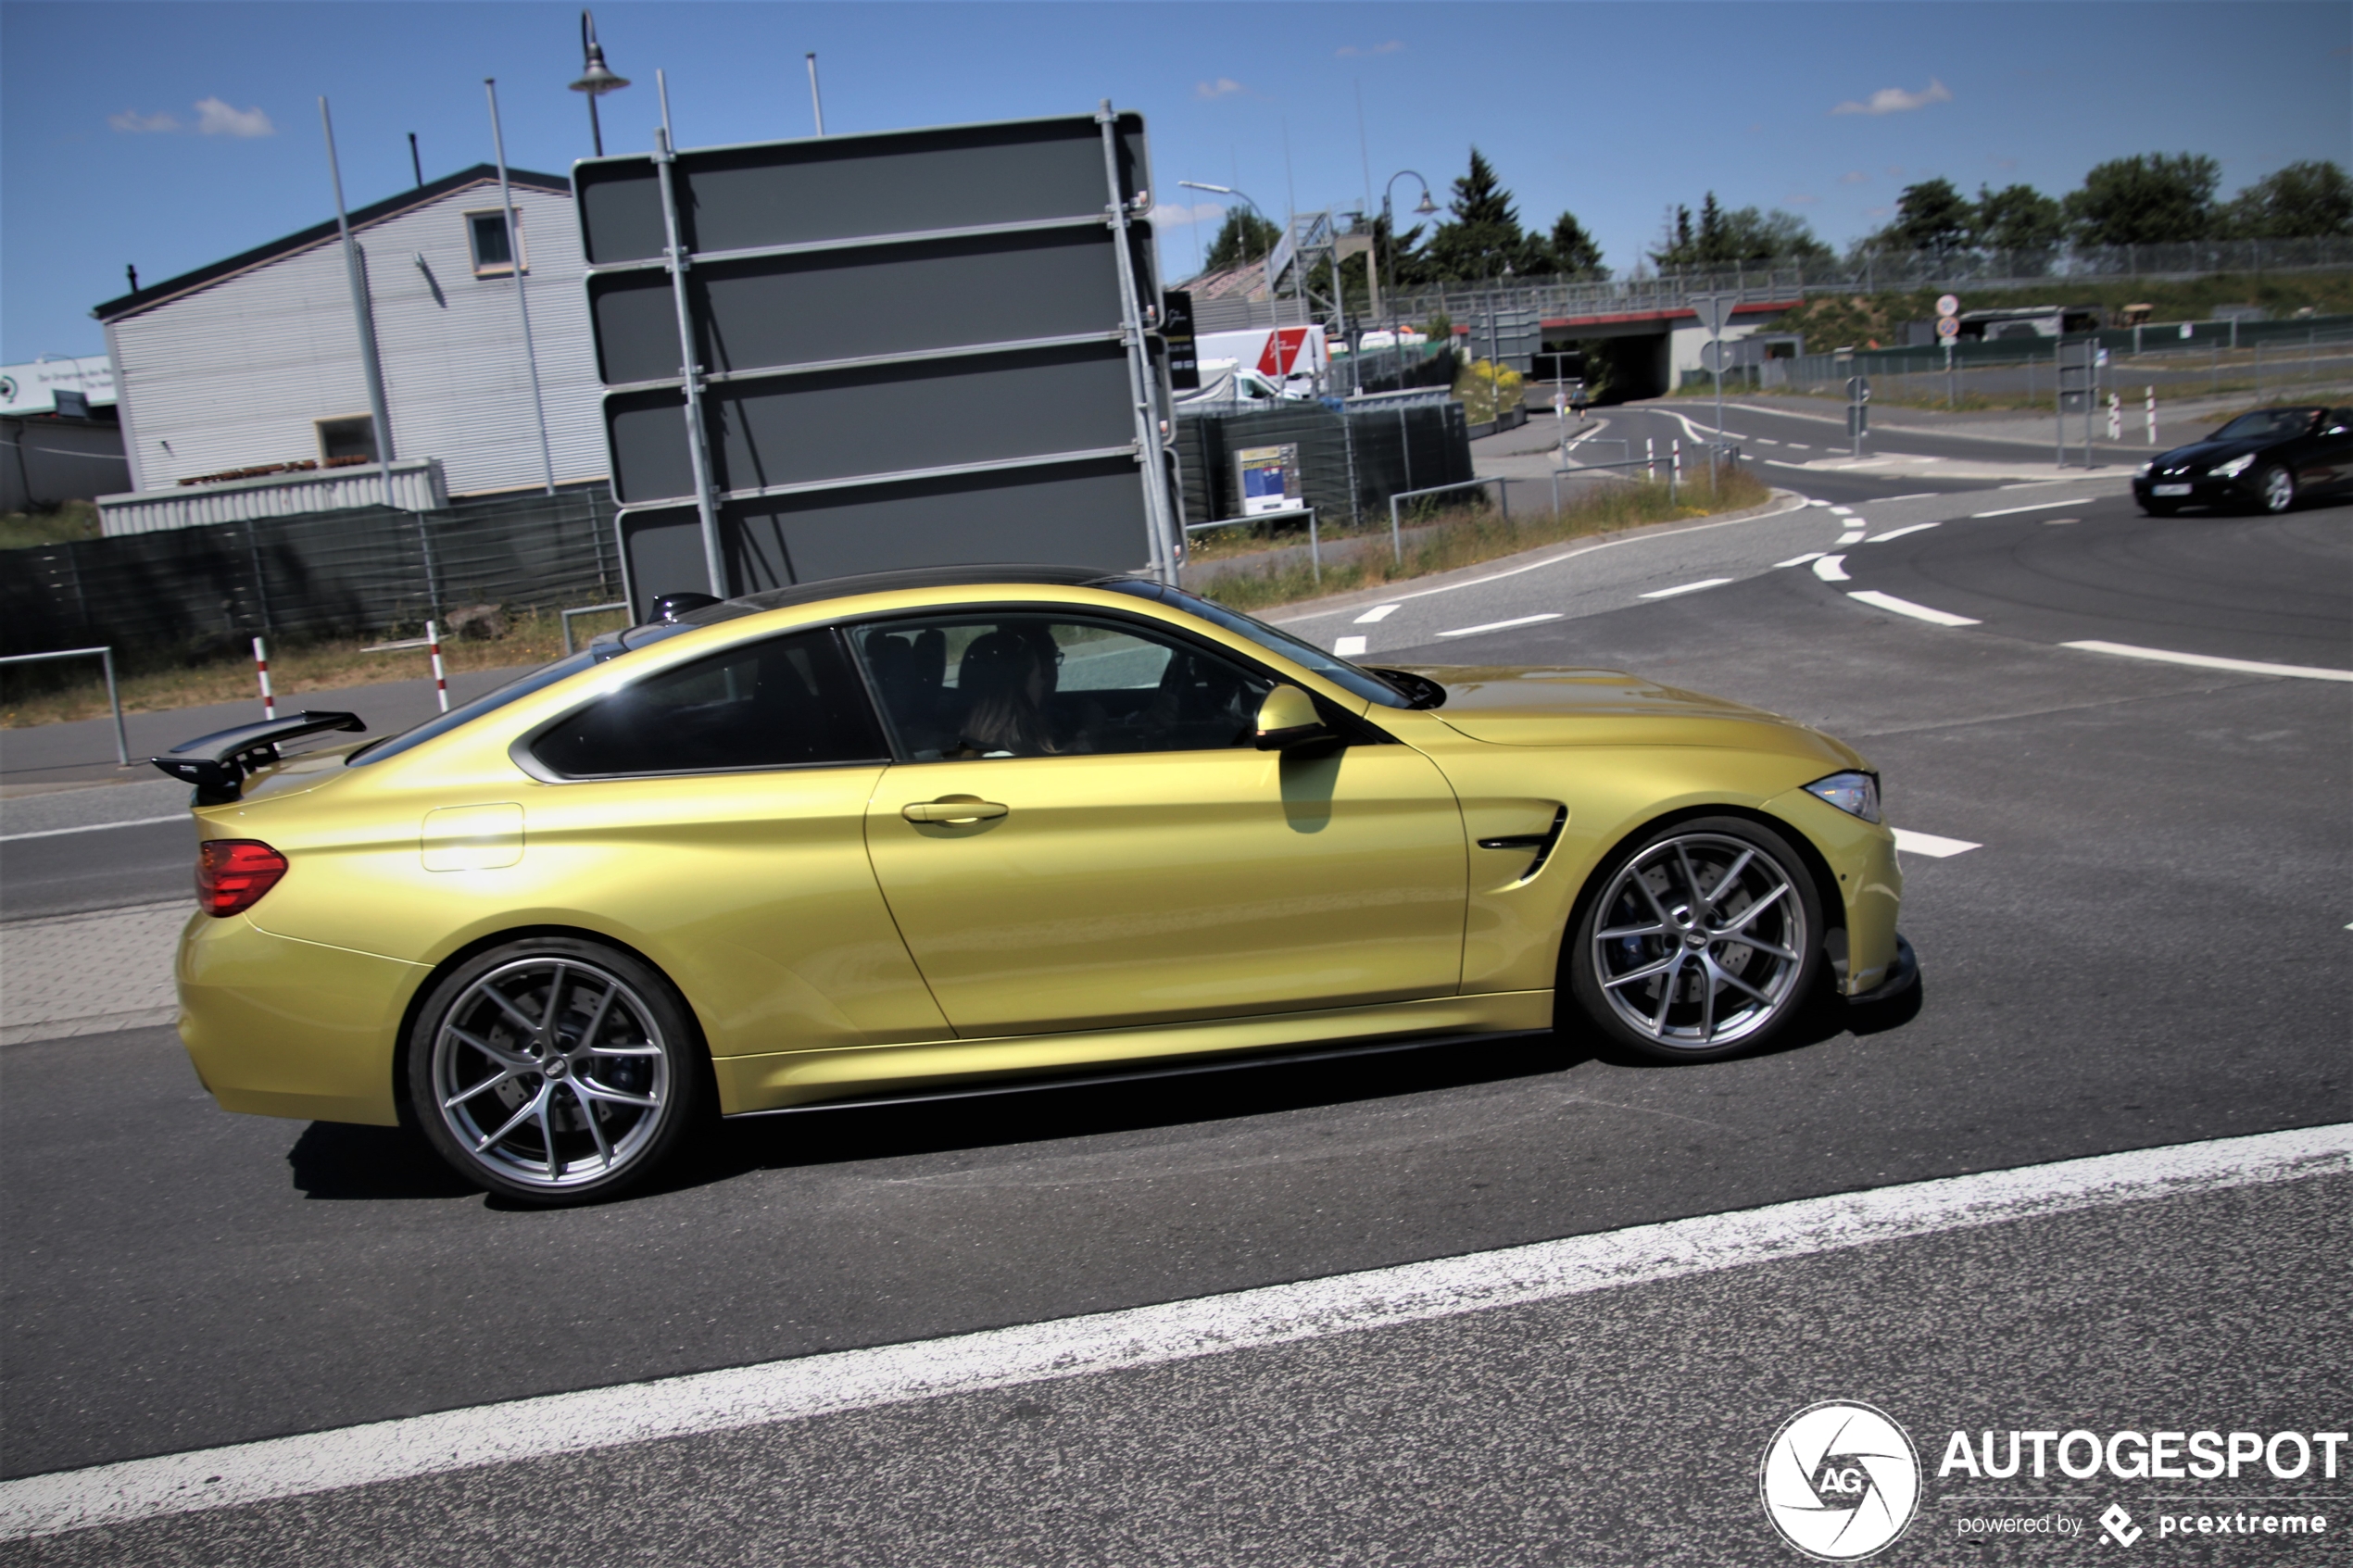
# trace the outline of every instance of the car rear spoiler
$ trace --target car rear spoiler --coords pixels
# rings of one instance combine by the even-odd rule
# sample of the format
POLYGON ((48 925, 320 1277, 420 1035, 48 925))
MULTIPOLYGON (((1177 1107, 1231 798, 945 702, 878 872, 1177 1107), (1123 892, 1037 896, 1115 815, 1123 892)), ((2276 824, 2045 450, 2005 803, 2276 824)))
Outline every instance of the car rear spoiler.
POLYGON ((195 805, 230 804, 240 798, 244 778, 260 768, 281 760, 280 744, 311 734, 332 731, 364 732, 367 726, 355 713, 341 711, 304 711, 288 717, 210 734, 175 746, 166 755, 148 759, 159 771, 195 785, 195 805))

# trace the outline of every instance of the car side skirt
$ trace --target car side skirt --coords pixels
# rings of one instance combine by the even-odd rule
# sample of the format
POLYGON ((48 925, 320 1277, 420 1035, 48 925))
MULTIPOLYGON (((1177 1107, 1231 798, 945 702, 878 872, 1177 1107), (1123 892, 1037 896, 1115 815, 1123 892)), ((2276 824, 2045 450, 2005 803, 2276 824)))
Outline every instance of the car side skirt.
POLYGON ((763 1054, 714 1059, 722 1112, 733 1117, 850 1103, 937 1098, 1068 1081, 1209 1070, 1260 1061, 1270 1052, 1298 1057, 1298 1047, 1317 1047, 1307 1057, 1338 1056, 1383 1047, 1405 1048, 1474 1037, 1541 1033, 1553 1027, 1554 993, 1548 988, 1126 1029, 763 1054))

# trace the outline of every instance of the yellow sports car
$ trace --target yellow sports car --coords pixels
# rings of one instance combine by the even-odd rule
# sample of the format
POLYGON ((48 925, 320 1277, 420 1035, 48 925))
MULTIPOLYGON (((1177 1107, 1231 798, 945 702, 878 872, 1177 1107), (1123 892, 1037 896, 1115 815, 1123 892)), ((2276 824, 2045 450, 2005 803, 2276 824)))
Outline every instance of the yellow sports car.
POLYGON ((552 1205, 613 1194, 663 1161, 701 1118, 974 1092, 1010 1082, 1201 1070, 1239 1060, 1550 1030, 1564 992, 1587 1027, 1654 1059, 1704 1060, 1756 1046, 1828 985, 1850 999, 1901 991, 1917 972, 1895 928, 1901 880, 1869 765, 1842 743, 1773 715, 1600 670, 1359 667, 1185 591, 1077 570, 992 567, 903 572, 685 604, 399 735, 281 756, 295 738, 362 728, 350 714, 312 713, 191 741, 156 763, 195 785, 200 905, 178 953, 181 1034, 207 1088, 229 1110, 416 1127, 466 1176, 519 1200, 552 1205))

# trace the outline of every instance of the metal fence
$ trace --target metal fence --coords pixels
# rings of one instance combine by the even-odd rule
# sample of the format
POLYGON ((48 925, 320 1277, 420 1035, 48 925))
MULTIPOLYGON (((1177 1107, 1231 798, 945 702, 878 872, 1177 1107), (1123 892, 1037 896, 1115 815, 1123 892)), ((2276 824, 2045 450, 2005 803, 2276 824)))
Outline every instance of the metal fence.
POLYGON ((1334 407, 1336 400, 1294 403, 1241 412, 1188 414, 1177 420, 1176 442, 1186 521, 1190 524, 1234 517, 1242 511, 1232 455, 1246 448, 1296 445, 1303 494, 1293 498, 1315 511, 1326 527, 1367 526, 1385 518, 1388 497, 1400 492, 1465 482, 1472 477, 1468 431, 1461 403, 1436 395, 1422 399, 1400 398, 1364 407, 1334 407))
POLYGON ((373 508, 219 524, 7 551, 0 561, 0 653, 14 654, 104 643, 132 665, 236 644, 255 634, 306 637, 379 633, 414 627, 454 608, 477 603, 545 608, 621 596, 610 495, 602 485, 475 501, 420 513, 373 508))

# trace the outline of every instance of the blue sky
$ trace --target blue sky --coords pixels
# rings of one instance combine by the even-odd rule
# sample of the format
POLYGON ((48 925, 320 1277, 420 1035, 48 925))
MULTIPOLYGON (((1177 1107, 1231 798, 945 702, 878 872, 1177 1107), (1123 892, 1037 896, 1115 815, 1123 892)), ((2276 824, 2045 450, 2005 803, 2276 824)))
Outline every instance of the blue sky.
MULTIPOLYGON (((2353 7, 2343 4, 1782 3, 1460 4, 766 4, 673 0, 596 6, 610 64, 636 85, 605 100, 608 150, 645 149, 658 118, 653 71, 668 70, 677 134, 686 146, 802 135, 811 130, 803 53, 819 51, 829 132, 1088 111, 1102 97, 1146 113, 1162 199, 1213 203, 1176 180, 1239 185, 1267 208, 1358 206, 1401 168, 1427 175, 1441 201, 1475 142, 1491 158, 1530 228, 1574 210, 1622 270, 1658 235, 1664 210, 1714 190, 1728 206, 1786 207, 1838 245, 1877 225, 1904 183, 1939 174, 1968 190, 2020 180, 2059 195, 2097 160, 2147 151, 2199 151, 2221 160, 2225 194, 2292 160, 2353 157, 2353 7)), ((126 261, 152 283, 333 215, 315 97, 333 100, 348 197, 360 206, 411 183, 406 132, 418 132, 427 179, 490 157, 482 77, 498 78, 511 163, 558 172, 590 150, 578 75, 577 6, 454 1, 0 4, 0 361, 103 351, 90 306, 121 294, 126 261)), ((1196 230, 1168 222, 1162 242, 1172 276, 1193 270, 1196 230)))

